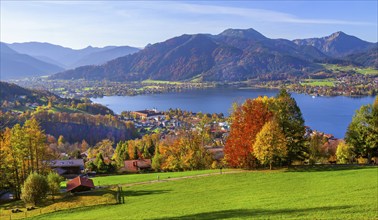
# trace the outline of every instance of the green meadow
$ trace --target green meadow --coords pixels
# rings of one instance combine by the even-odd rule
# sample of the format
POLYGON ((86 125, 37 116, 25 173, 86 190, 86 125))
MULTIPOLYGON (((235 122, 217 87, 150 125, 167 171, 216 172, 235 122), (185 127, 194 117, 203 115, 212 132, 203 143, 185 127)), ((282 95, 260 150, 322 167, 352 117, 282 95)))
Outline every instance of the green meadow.
POLYGON ((157 80, 148 79, 143 81, 142 80, 142 84, 172 84, 170 85, 182 84, 182 82, 175 81, 171 81, 157 80))
POLYGON ((333 64, 322 64, 322 66, 329 70, 336 72, 343 72, 354 71, 361 74, 368 75, 378 75, 378 69, 375 69, 370 67, 366 68, 362 68, 351 66, 344 66, 333 64))
MULTIPOLYGON (((113 205, 102 205, 70 209, 37 216, 32 219, 168 219, 281 219, 378 219, 378 167, 369 168, 340 170, 293 170, 237 172, 219 175, 199 176, 195 178, 185 178, 172 181, 163 180, 149 184, 123 186, 123 191, 125 198, 125 204, 113 205)), ((136 181, 146 181, 148 176, 155 180, 157 174, 146 174, 131 180, 132 175, 94 178, 96 183, 106 184, 129 183, 136 181)))
POLYGON ((301 83, 301 85, 314 86, 324 86, 333 87, 334 85, 333 79, 316 80, 310 79, 306 79, 308 80, 303 80, 305 81, 301 83))

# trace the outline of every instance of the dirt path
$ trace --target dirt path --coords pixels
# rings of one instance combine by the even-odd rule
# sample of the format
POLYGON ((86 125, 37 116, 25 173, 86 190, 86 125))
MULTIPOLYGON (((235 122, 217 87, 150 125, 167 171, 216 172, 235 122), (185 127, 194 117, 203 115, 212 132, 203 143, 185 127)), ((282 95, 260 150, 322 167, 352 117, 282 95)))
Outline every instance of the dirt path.
POLYGON ((140 182, 124 184, 118 184, 118 186, 127 187, 138 185, 142 185, 158 183, 163 182, 175 181, 185 179, 199 178, 204 177, 218 175, 222 175, 238 173, 247 172, 249 171, 239 170, 237 171, 225 171, 221 173, 217 173, 201 174, 196 175, 179 177, 163 179, 161 180, 155 180, 140 182))

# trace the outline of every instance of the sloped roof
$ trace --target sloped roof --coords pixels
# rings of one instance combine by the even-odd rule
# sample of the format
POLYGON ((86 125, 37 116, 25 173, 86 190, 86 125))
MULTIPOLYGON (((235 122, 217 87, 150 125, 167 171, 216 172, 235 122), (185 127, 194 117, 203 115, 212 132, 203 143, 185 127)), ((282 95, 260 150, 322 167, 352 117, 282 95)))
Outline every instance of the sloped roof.
POLYGON ((151 159, 139 159, 135 160, 128 160, 124 161, 125 166, 127 167, 133 165, 135 162, 135 167, 142 168, 150 168, 151 166, 151 159))
POLYGON ((52 167, 68 167, 83 166, 84 168, 84 163, 83 159, 72 159, 68 160, 55 160, 49 161, 49 165, 52 167))
POLYGON ((151 159, 141 159, 137 161, 137 166, 140 168, 150 168, 151 166, 151 159))
POLYGON ((82 186, 90 188, 95 188, 94 184, 92 180, 93 179, 91 179, 84 177, 79 176, 71 180, 67 183, 67 191, 71 191, 80 186, 82 186))

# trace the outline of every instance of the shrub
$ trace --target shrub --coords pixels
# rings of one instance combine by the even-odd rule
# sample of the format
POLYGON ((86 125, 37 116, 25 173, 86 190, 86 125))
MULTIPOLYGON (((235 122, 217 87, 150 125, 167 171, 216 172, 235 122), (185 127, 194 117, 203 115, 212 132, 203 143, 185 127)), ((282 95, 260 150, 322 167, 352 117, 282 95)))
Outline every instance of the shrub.
POLYGON ((49 188, 46 177, 35 172, 33 172, 27 177, 21 190, 21 199, 27 204, 31 204, 34 206, 38 203, 44 198, 45 198, 49 188))
POLYGON ((349 145, 344 142, 340 142, 337 148, 336 152, 337 162, 341 164, 345 164, 350 162, 354 154, 353 153, 353 148, 349 145))
POLYGON ((60 191, 60 184, 63 180, 63 177, 54 172, 50 172, 47 177, 47 179, 49 191, 50 192, 52 196, 52 200, 54 201, 54 195, 58 194, 60 191))

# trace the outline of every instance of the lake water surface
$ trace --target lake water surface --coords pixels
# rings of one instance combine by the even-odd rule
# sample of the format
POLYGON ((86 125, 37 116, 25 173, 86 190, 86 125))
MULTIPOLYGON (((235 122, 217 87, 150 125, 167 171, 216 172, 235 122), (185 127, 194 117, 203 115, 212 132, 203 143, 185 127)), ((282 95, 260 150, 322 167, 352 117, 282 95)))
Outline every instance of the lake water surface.
MULTIPOLYGON (((224 88, 210 88, 212 89, 195 90, 191 90, 183 92, 159 94, 153 94, 134 96, 109 96, 101 98, 91 98, 93 102, 102 104, 107 106, 115 112, 119 114, 123 111, 130 111, 156 108, 159 110, 165 110, 177 108, 194 112, 213 113, 223 113, 228 116, 233 102, 237 102, 241 103, 248 98, 255 98, 259 96, 275 96, 279 90, 261 89, 246 89, 224 88)), ((292 94, 301 110, 305 120, 305 124, 313 129, 332 134, 339 138, 343 138, 347 128, 355 112, 360 106, 373 103, 374 97, 353 98, 340 96, 336 97, 313 97, 308 95, 292 93, 292 94)))

